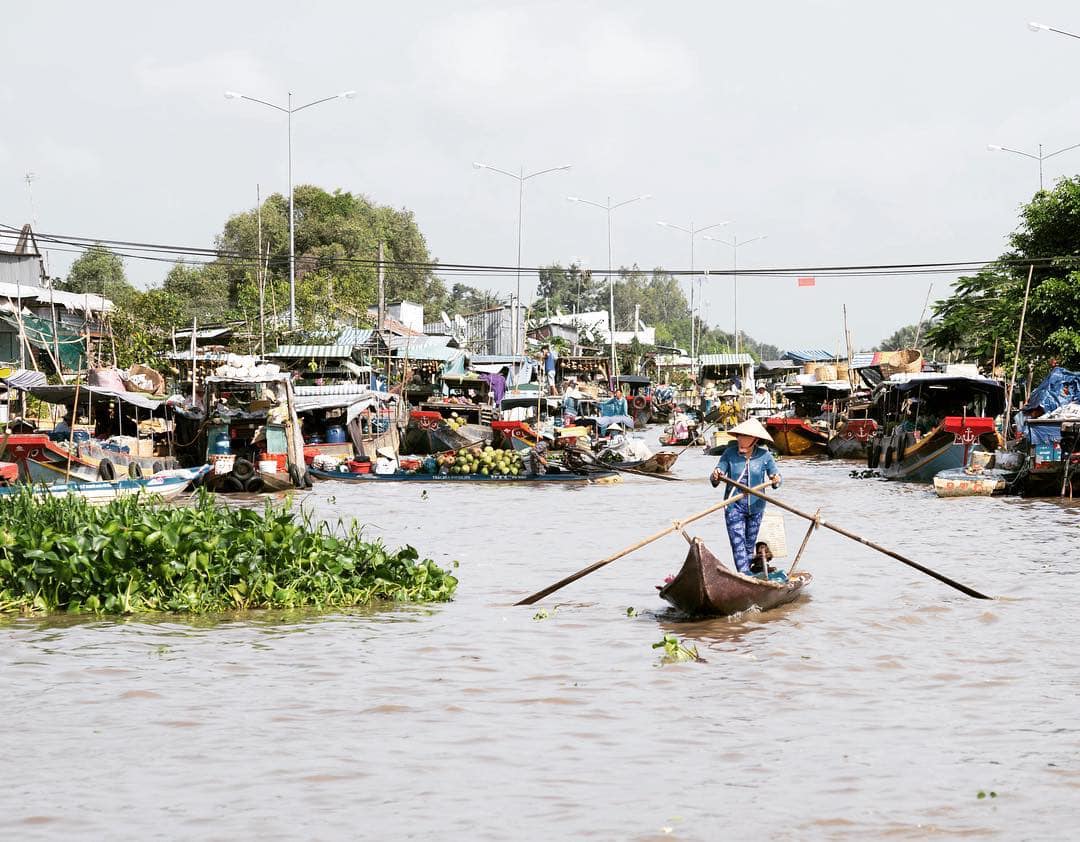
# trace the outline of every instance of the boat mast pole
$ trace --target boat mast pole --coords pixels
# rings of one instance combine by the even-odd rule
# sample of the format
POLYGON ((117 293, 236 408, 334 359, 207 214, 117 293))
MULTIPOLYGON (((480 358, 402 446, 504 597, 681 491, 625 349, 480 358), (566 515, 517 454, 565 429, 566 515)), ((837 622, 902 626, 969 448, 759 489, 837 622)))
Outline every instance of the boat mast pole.
POLYGON ((1030 266, 1024 296, 1011 377, 1006 396, 1006 403, 1005 418, 1003 428, 1003 438, 1008 441, 1011 420, 1013 392, 1015 388, 1021 343, 1033 272, 1033 262, 1030 266))

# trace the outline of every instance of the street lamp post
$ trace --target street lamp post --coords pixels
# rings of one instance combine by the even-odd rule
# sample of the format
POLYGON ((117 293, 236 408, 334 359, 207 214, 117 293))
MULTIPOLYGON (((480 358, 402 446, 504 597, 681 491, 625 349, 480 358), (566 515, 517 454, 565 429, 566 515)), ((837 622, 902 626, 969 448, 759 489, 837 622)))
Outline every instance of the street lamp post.
POLYGON ((283 107, 270 102, 233 91, 226 91, 224 95, 226 99, 242 99, 269 107, 287 115, 288 145, 289 216, 289 253, 290 329, 295 329, 296 322, 295 275, 295 220, 292 169, 292 115, 298 112, 322 103, 338 99, 353 99, 356 95, 356 91, 347 91, 313 101, 297 107, 292 106, 292 93, 288 92, 287 107, 283 107))
POLYGON ((768 235, 761 235, 741 241, 734 235, 730 241, 719 238, 706 236, 705 239, 716 241, 728 246, 733 249, 733 287, 734 291, 733 306, 734 328, 735 354, 739 353, 738 305, 738 278, 737 271, 738 263, 737 258, 738 248, 760 240, 766 239, 768 235))
POLYGON ((609 336, 611 367, 611 374, 617 387, 619 377, 618 373, 615 343, 614 318, 613 283, 612 239, 611 232, 611 212, 619 208, 638 201, 650 199, 652 195, 644 194, 613 204, 609 195, 604 204, 577 197, 567 197, 568 201, 589 205, 606 211, 607 221, 607 240, 609 303, 609 336))
POLYGON ((1037 161, 1039 166, 1039 190, 1043 191, 1043 161, 1047 160, 1065 152, 1078 148, 1080 144, 1076 144, 1045 154, 1043 152, 1043 146, 1040 142, 1038 145, 1038 155, 1033 155, 1029 153, 995 144, 988 144, 987 149, 990 151, 1004 151, 1020 155, 1037 161))
POLYGON ((1048 31, 1067 36, 1076 39, 1080 39, 1080 35, 1070 32, 1052 27, 1048 25, 1036 22, 1029 22, 1028 27, 1030 30, 1037 33, 1043 31, 1048 31))
POLYGON ((520 288, 523 215, 523 191, 525 182, 543 174, 571 169, 571 165, 563 165, 525 174, 523 166, 519 168, 519 172, 515 173, 480 162, 473 162, 473 167, 477 169, 484 169, 507 176, 518 181, 519 189, 517 248, 516 279, 515 305, 512 312, 513 316, 512 338, 515 354, 522 354, 524 350, 524 334, 519 332, 519 315, 521 304, 521 293, 520 288))
POLYGON ((696 381, 697 371, 697 343, 696 338, 697 326, 695 300, 695 239, 697 235, 709 230, 731 224, 730 220, 698 228, 696 229, 692 221, 687 229, 664 221, 657 221, 658 225, 676 230, 689 235, 690 245, 690 270, 691 274, 690 283, 691 297, 690 301, 691 321, 691 373, 696 381))

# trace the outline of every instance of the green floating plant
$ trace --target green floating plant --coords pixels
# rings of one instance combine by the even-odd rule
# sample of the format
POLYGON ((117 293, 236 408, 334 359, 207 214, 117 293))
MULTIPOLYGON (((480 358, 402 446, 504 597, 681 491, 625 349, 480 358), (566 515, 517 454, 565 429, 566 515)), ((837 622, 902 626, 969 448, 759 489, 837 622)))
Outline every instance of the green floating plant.
POLYGON ((78 498, 37 498, 28 491, 0 500, 0 612, 58 612, 111 614, 156 611, 203 613, 262 608, 338 608, 364 605, 381 600, 414 602, 445 601, 452 598, 459 580, 408 545, 393 552, 377 541, 366 541, 357 522, 324 523, 302 507, 295 513, 288 503, 267 502, 262 511, 225 506, 202 489, 189 506, 165 506, 156 498, 135 495, 95 507, 78 498))
POLYGON ((666 633, 662 640, 651 645, 653 649, 663 649, 661 660, 665 663, 675 663, 689 661, 702 661, 696 646, 687 647, 674 635, 666 633))

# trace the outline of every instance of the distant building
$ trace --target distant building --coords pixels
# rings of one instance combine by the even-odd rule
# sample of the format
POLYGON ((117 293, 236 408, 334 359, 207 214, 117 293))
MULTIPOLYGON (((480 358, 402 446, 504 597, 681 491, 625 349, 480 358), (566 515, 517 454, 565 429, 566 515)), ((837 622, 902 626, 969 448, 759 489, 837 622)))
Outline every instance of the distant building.
POLYGON ((87 338, 102 339, 105 315, 113 308, 112 302, 100 295, 71 293, 53 289, 45 271, 43 259, 30 226, 23 225, 12 251, 0 250, 0 361, 28 368, 43 368, 46 360, 50 367, 72 371, 83 367, 87 338))

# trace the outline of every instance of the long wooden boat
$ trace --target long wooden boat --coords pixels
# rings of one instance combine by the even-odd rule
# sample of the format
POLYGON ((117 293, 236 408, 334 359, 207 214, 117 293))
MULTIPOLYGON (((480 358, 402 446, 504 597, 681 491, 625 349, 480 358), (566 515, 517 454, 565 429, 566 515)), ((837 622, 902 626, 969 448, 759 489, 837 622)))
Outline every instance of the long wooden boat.
POLYGON ((879 426, 876 420, 868 418, 859 418, 845 420, 838 429, 836 433, 827 443, 827 452, 830 458, 862 460, 866 458, 868 454, 869 442, 878 431, 879 426))
POLYGON ((993 418, 983 417, 950 417, 918 439, 912 433, 897 429, 886 436, 878 436, 873 439, 868 459, 868 467, 879 468, 882 476, 894 480, 930 483, 941 471, 963 468, 968 462, 970 453, 977 448, 992 449, 998 445, 993 418))
POLYGON ((309 469, 313 476, 321 479, 368 483, 412 482, 433 483, 452 483, 456 484, 471 483, 518 484, 553 483, 585 483, 609 481, 618 476, 617 472, 601 470, 587 474, 566 472, 550 473, 539 475, 522 474, 516 475, 476 475, 432 474, 399 472, 392 474, 358 473, 343 471, 330 471, 313 467, 309 469))
POLYGON ((615 462, 611 463, 613 467, 623 469, 631 469, 645 473, 668 473, 681 453, 670 451, 659 451, 647 460, 615 462))
POLYGON ((730 569, 714 556, 700 539, 694 538, 680 572, 658 592, 660 597, 684 613, 696 616, 725 616, 745 611, 753 607, 767 610, 795 600, 813 577, 808 571, 798 571, 787 582, 769 581, 744 575, 730 569))
POLYGON ((163 457, 141 457, 109 450, 96 441, 76 440, 72 450, 67 441, 55 441, 44 432, 10 434, 0 441, 0 457, 19 465, 20 479, 26 482, 49 483, 59 480, 66 482, 94 482, 128 477, 130 464, 138 464, 138 474, 144 476, 177 467, 175 459, 163 457))
POLYGON ((805 419, 796 417, 770 416, 764 420, 764 425, 772 437, 776 449, 781 455, 792 456, 813 456, 825 453, 830 436, 825 432, 809 424, 805 419))
MULTIPOLYGON (((158 496, 164 499, 174 498, 204 476, 210 469, 209 465, 198 468, 169 470, 149 478, 91 482, 71 482, 35 485, 30 487, 36 497, 78 497, 94 504, 107 503, 119 498, 139 493, 158 496)), ((24 493, 26 486, 0 487, 0 499, 24 493)))

